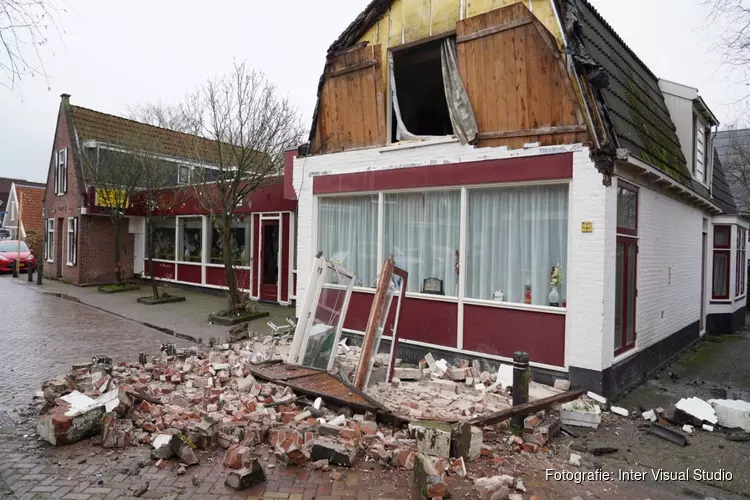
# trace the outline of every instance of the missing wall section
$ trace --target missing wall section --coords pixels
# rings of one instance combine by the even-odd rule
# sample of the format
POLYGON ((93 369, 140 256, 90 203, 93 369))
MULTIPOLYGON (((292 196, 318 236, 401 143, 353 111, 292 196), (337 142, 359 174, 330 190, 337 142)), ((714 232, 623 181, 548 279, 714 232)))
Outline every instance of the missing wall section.
MULTIPOLYGON (((393 69, 397 99, 403 124, 408 132, 417 136, 446 136, 454 133, 445 93, 441 55, 441 49, 444 39, 439 39, 406 49, 393 51, 393 69)), ((394 106, 392 121, 391 142, 398 142, 396 106, 394 106)))

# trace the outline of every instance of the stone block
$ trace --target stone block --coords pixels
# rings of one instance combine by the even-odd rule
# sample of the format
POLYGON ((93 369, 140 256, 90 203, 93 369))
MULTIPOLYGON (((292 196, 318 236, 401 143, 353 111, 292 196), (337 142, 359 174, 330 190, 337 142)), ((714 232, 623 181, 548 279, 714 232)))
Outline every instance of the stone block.
POLYGON ((443 475, 439 473, 431 457, 421 453, 418 453, 415 459, 414 473, 414 481, 418 486, 423 496, 427 498, 444 498, 449 496, 447 487, 444 482, 443 475))
POLYGON ((454 382, 449 380, 439 379, 434 379, 429 381, 429 384, 433 387, 445 392, 454 393, 454 394, 459 392, 459 385, 454 382))
POLYGON ((130 446, 133 442, 132 431, 133 433, 133 422, 130 420, 118 420, 114 413, 106 413, 102 420, 102 448, 124 448, 130 446))
POLYGON ((554 388, 559 389, 565 391, 569 391, 570 389, 570 382, 569 380, 561 379, 556 379, 553 386, 554 388))
POLYGON ((407 470, 413 470, 414 466, 415 457, 417 452, 413 449, 404 449, 398 451, 395 455, 397 465, 401 468, 407 470))
POLYGON ((247 467, 239 470, 231 471, 228 475, 225 481, 225 485, 236 490, 244 490, 265 482, 266 479, 265 474, 260 463, 255 458, 247 467))
POLYGON ((419 380, 423 378, 423 373, 421 369, 415 368, 394 368, 394 377, 399 379, 403 381, 406 380, 419 380))
MULTIPOLYGON (((719 425, 728 428, 738 428, 742 429, 746 432, 750 433, 750 403, 742 400, 732 400, 722 399, 720 400, 709 400, 709 403, 713 406, 719 425)), ((718 422, 709 422, 713 424, 718 422)))
POLYGON ((176 455, 179 457, 180 462, 188 466, 195 465, 199 464, 200 462, 192 446, 187 442, 183 441, 176 455))
MULTIPOLYGON (((104 405, 84 396, 90 403, 84 399, 78 400, 73 404, 66 403, 56 406, 48 413, 40 416, 37 425, 37 432, 41 438, 56 446, 81 441, 99 432, 105 409, 104 405)), ((63 396, 63 400, 68 396, 63 396)))
POLYGON ((316 461, 326 459, 332 465, 336 465, 350 467, 356 463, 358 456, 358 448, 354 446, 350 447, 326 438, 318 438, 313 441, 310 459, 316 461))
POLYGON ((409 432, 412 438, 416 439, 418 451, 424 454, 446 458, 450 458, 451 442, 451 438, 452 434, 450 425, 438 422, 415 422, 408 425, 409 432))
POLYGON ((473 426, 467 422, 463 422, 456 425, 456 430, 453 442, 453 456, 461 457, 467 462, 473 461, 479 458, 483 442, 483 431, 478 427, 473 426))
POLYGON ((179 450, 182 442, 176 434, 161 434, 154 436, 151 443, 152 447, 151 455, 153 459, 171 459, 179 450))
POLYGON ((247 392, 251 390, 257 382, 255 378, 251 375, 244 378, 238 379, 238 391, 243 392, 247 392))
POLYGON ((247 447, 239 445, 232 445, 227 450, 223 462, 224 466, 234 469, 241 469, 245 467, 245 465, 249 463, 252 458, 252 450, 247 447))
POLYGON ((561 407, 560 418, 560 423, 568 425, 597 428, 601 421, 601 408, 596 404, 579 399, 568 403, 564 403, 561 407))

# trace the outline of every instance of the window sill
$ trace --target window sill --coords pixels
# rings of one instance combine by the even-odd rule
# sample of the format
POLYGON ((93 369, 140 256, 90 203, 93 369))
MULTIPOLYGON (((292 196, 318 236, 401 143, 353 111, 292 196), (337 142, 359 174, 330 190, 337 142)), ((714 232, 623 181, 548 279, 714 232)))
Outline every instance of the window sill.
POLYGON ((72 268, 76 267, 76 264, 68 262, 66 263, 66 267, 68 267, 72 268))
POLYGON ((458 143, 459 141, 457 137, 453 136, 447 136, 438 138, 399 142, 388 145, 379 150, 378 153, 387 153, 387 152, 424 147, 434 145, 452 143, 458 143))
POLYGON ((731 304, 732 302, 732 300, 727 298, 716 299, 712 298, 710 301, 710 304, 731 304))
MULTIPOLYGON (((162 259, 153 258, 152 261, 156 263, 161 263, 176 264, 176 261, 172 260, 162 259)), ((144 259, 147 263, 149 259, 147 258, 144 259)))
POLYGON ((615 350, 614 355, 612 362, 612 365, 616 364, 633 355, 637 353, 636 345, 637 341, 634 340, 632 344, 615 350))
MULTIPOLYGON (((205 265, 206 267, 215 268, 219 268, 223 269, 225 267, 224 264, 220 264, 206 263, 205 265)), ((234 270, 235 269, 244 270, 251 270, 251 267, 246 265, 233 265, 234 270)))
POLYGON ((54 263, 54 260, 49 260, 49 259, 44 262, 51 264, 54 263))
POLYGON ((734 301, 736 302, 745 299, 747 296, 747 294, 745 294, 735 297, 734 301))
POLYGON ((551 314, 565 315, 567 312, 567 308, 561 307, 543 306, 517 303, 493 301, 493 300, 492 300, 466 298, 463 300, 464 304, 485 306, 499 308, 519 310, 521 311, 536 312, 551 314))

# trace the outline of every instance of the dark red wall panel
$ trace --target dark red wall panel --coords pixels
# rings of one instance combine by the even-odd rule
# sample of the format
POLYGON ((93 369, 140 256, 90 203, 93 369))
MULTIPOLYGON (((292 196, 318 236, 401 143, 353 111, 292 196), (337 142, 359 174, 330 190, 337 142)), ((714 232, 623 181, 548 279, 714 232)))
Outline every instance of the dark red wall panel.
MULTIPOLYGON (((175 272, 175 268, 174 264, 161 262, 154 262, 154 273, 155 277, 165 279, 176 279, 175 272)), ((144 269, 148 270, 148 260, 144 260, 144 269)))
MULTIPOLYGON (((402 308, 399 320, 399 338, 435 344, 455 348, 457 340, 457 304, 444 302, 411 298, 406 298, 402 308)), ((345 323, 345 328, 365 332, 374 294, 353 291, 345 323)), ((385 335, 392 336, 394 318, 398 303, 398 297, 394 297, 390 308, 388 320, 386 324, 385 335)))
POLYGON ((315 176, 313 182, 313 192, 317 195, 324 194, 401 189, 417 189, 427 187, 440 187, 540 180, 565 179, 572 178, 572 153, 562 153, 549 155, 437 165, 392 169, 343 174, 315 176))
POLYGON ((203 283, 202 282, 202 273, 200 265, 194 265, 178 263, 177 272, 177 280, 182 281, 199 284, 203 283))
POLYGON ((206 267, 206 284, 210 285, 219 286, 226 286, 226 280, 225 271, 223 267, 206 267))
POLYGON ((565 315, 474 305, 464 305, 464 348, 468 350, 507 357, 512 357, 514 352, 519 351, 529 352, 531 361, 557 366, 564 366, 565 340, 565 315))

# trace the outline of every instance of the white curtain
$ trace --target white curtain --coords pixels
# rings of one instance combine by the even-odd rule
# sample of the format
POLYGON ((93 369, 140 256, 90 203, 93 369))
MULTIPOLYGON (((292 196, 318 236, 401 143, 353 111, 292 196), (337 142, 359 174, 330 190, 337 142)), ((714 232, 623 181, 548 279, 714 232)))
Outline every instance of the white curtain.
POLYGON ((443 281, 445 296, 456 296, 458 276, 456 270, 456 253, 459 248, 460 190, 399 194, 385 194, 384 243, 384 259, 391 253, 394 257, 395 265, 409 272, 408 292, 421 292, 424 280, 428 278, 437 278, 443 281))
POLYGON ((562 285, 559 289, 560 303, 566 300, 566 277, 568 210, 568 186, 531 186, 525 187, 478 189, 469 189, 468 204, 468 224, 466 297, 491 300, 495 291, 502 291, 506 302, 523 303, 526 286, 531 286, 531 303, 537 305, 549 305, 550 275, 553 266, 560 264, 562 271, 562 285))
POLYGON ((478 141, 478 126, 471 105, 470 101, 459 72, 458 65, 456 43, 455 38, 447 37, 441 47, 441 63, 446 100, 454 132, 461 144, 474 143, 478 141))
POLYGON ((323 256, 353 271, 356 275, 355 286, 375 287, 376 277, 378 198, 377 194, 368 196, 320 198, 318 216, 318 250, 323 251, 323 256))

